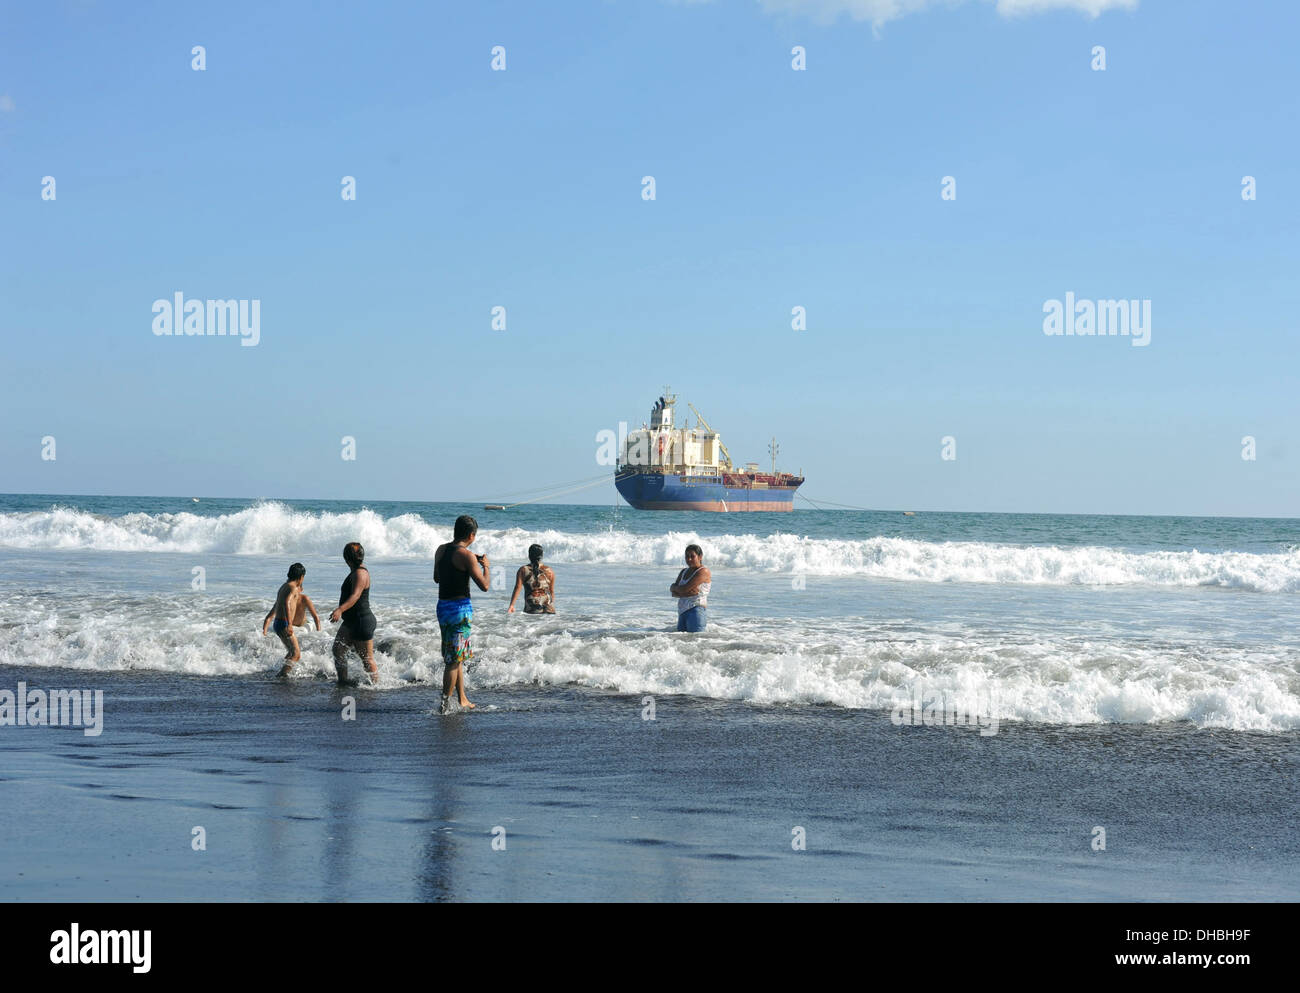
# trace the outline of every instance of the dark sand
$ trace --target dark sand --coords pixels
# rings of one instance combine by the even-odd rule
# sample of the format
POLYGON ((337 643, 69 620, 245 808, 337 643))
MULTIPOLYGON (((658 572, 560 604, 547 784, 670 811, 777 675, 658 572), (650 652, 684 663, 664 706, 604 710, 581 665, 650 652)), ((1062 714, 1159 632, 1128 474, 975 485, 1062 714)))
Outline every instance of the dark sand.
POLYGON ((1300 736, 1125 725, 1072 728, 1004 723, 991 738, 964 728, 895 727, 887 714, 813 707, 770 708, 660 695, 654 721, 643 721, 641 698, 574 689, 470 690, 484 709, 472 714, 436 717, 434 688, 340 691, 327 682, 9 668, 0 686, 100 688, 105 692, 105 731, 98 739, 69 728, 0 727, 0 898, 10 901, 663 900, 1294 900, 1300 897, 1300 736), (355 722, 339 718, 347 691, 358 701, 355 722), (1106 827, 1106 851, 1091 850, 1093 826, 1106 827), (791 850, 793 827, 806 830, 807 851, 791 850), (191 849, 193 827, 206 829, 206 852, 191 849), (504 827, 506 850, 493 850, 493 828, 504 827))

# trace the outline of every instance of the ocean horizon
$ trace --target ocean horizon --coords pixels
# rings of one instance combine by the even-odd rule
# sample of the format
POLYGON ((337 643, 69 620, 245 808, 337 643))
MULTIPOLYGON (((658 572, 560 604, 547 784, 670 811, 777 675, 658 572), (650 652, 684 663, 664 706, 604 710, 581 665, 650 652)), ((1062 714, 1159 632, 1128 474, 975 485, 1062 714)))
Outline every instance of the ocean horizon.
MULTIPOLYGON (((345 498, 231 495, 177 494, 33 493, 0 493, 0 499, 11 499, 15 507, 26 501, 38 506, 48 501, 76 500, 81 501, 113 500, 199 502, 239 505, 266 503, 302 504, 308 506, 324 504, 341 504, 365 507, 378 504, 465 508, 464 512, 472 513, 494 502, 490 500, 426 500, 399 498, 345 498)), ((796 494, 796 510, 883 514, 967 515, 971 514, 1017 516, 1181 519, 1188 520, 1246 520, 1276 522, 1300 522, 1300 517, 1259 515, 1146 513, 1111 511, 981 510, 937 509, 911 506, 894 508, 856 506, 807 497, 801 492, 796 494)), ((547 497, 540 500, 505 501, 506 509, 537 505, 595 508, 605 509, 617 504, 621 510, 636 512, 616 497, 596 502, 566 500, 560 501, 547 497)), ((692 511, 644 511, 644 513, 696 513, 692 511)), ((775 511, 757 513, 786 513, 775 511)))

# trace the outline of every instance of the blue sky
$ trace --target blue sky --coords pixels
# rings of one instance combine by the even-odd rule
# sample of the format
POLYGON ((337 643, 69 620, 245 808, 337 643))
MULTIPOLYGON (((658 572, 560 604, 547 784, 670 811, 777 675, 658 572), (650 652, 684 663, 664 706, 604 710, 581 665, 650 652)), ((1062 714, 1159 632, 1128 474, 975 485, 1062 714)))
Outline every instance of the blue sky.
MULTIPOLYGON (((598 473, 596 432, 643 420, 665 383, 701 408, 737 458, 765 461, 768 436, 779 437, 784 468, 804 470, 808 497, 884 509, 1296 516, 1300 477, 1297 281, 1300 194, 1295 5, 1220 2, 768 0, 393 4, 10 4, 0 45, 0 329, 6 348, 0 491, 478 501, 598 473), (1043 304, 1066 295, 1152 300, 1151 341, 1043 335, 1043 304), (180 291, 188 298, 260 299, 260 340, 154 336, 152 302, 180 291), (791 330, 791 307, 807 308, 808 330, 791 330), (492 307, 506 306, 507 330, 491 330, 492 307), (342 176, 356 177, 356 201, 340 198, 342 176), (942 437, 956 437, 956 461, 940 459, 942 437), (340 458, 342 436, 356 438, 357 460, 340 458), (1093 45, 1106 47, 1106 71, 1091 69, 1093 45), (957 199, 941 200, 941 177, 955 177, 957 199), (805 46, 807 70, 791 70, 793 46, 805 46), (191 69, 193 45, 206 48, 206 70, 191 69), (505 46, 506 71, 490 69, 495 45, 505 46), (1257 200, 1241 199, 1245 175, 1256 177, 1257 200), (41 459, 43 437, 56 438, 57 460, 41 459), (1244 435, 1256 438, 1256 460, 1241 459, 1244 435), (56 200, 42 200, 42 177, 55 177, 56 200), (656 200, 641 197, 645 175, 655 176, 656 200)), ((613 484, 570 499, 613 502, 613 484)))

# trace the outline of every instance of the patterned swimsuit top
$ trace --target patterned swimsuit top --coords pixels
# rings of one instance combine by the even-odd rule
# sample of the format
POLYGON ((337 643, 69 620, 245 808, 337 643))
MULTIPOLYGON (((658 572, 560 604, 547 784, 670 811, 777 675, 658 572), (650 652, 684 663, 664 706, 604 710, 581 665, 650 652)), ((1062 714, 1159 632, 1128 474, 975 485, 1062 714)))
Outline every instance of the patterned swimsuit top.
MULTIPOLYGON (((711 587, 711 581, 700 584, 695 595, 678 598, 678 608, 680 614, 697 607, 707 607, 707 600, 711 587)), ((681 586, 690 585, 691 579, 704 567, 688 570, 684 569, 679 573, 676 585, 681 586)))
POLYGON ((525 567, 524 576, 525 608, 526 612, 549 611, 553 609, 552 604, 551 579, 545 567, 539 566, 535 575, 533 570, 531 566, 525 567))

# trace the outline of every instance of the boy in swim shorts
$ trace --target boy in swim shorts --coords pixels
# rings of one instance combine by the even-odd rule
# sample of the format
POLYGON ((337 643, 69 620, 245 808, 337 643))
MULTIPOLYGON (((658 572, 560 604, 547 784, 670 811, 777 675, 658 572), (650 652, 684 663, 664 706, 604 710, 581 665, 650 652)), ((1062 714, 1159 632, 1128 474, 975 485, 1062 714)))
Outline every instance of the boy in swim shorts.
POLYGON ((476 537, 477 523, 470 515, 462 515, 455 521, 452 542, 439 546, 435 551, 434 578, 439 586, 437 616, 441 632, 441 644, 444 673, 440 713, 449 713, 452 694, 457 693, 460 707, 467 710, 476 706, 466 698, 464 675, 467 663, 472 659, 470 636, 473 609, 470 593, 471 580, 482 592, 490 589, 490 563, 486 555, 476 555, 468 549, 476 537))
POLYGON ((287 653, 279 676, 287 676, 295 662, 299 661, 301 653, 294 629, 294 624, 305 622, 305 611, 309 610, 319 631, 321 626, 319 617, 313 604, 302 590, 305 568, 301 563, 293 563, 288 570, 287 579, 278 590, 275 604, 264 619, 262 633, 266 636, 268 624, 286 647, 287 653))

